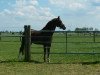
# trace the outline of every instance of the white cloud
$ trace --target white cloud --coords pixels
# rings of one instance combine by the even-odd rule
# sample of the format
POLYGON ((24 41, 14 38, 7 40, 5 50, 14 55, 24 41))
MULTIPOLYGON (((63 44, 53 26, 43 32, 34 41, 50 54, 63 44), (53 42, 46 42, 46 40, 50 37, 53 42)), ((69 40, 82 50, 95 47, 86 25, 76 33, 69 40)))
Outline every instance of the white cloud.
MULTIPOLYGON (((59 8, 59 9, 64 11, 64 16, 65 14, 64 18, 66 15, 65 23, 68 24, 68 21, 70 25, 71 23, 74 25, 75 25, 75 24, 79 26, 80 24, 82 28, 83 27, 86 25, 87 27, 87 25, 91 27, 92 26, 94 25, 94 27, 98 27, 96 26, 99 25, 100 21, 99 23, 100 15, 100 0, 49 0, 49 1, 52 5, 53 6, 57 7, 55 8, 59 8)), ((76 27, 71 25, 74 29, 76 27)))
POLYGON ((2 11, 2 15, 4 13, 6 15, 11 15, 19 17, 17 16, 22 17, 23 17, 23 20, 26 16, 28 19, 32 18, 30 19, 34 19, 38 20, 36 19, 40 20, 43 19, 41 20, 53 18, 55 16, 51 13, 51 9, 48 7, 43 7, 39 6, 39 4, 37 0, 27 0, 29 1, 25 0, 16 0, 16 4, 12 6, 14 6, 14 8, 10 9, 4 9, 4 11, 2 11))
POLYGON ((77 25, 79 24, 83 26, 82 24, 87 24, 87 23, 90 24, 95 21, 95 23, 94 24, 100 21, 97 21, 97 18, 100 18, 100 4, 99 6, 100 0, 49 0, 50 4, 49 5, 45 4, 45 5, 41 4, 44 2, 40 2, 40 3, 37 1, 43 1, 41 0, 16 0, 16 4, 11 4, 11 3, 9 4, 11 8, 6 8, 1 12, 0 13, 0 18, 1 16, 0 20, 1 22, 4 21, 2 24, 8 25, 9 23, 9 25, 14 24, 18 25, 18 24, 22 25, 29 24, 35 26, 32 28, 42 28, 47 22, 48 21, 53 18, 56 16, 54 15, 58 15, 58 14, 62 16, 67 26, 68 22, 70 25, 71 23, 73 24, 77 24, 77 25), (83 22, 83 20, 85 20, 84 23, 83 22), (43 5, 43 7, 41 6, 43 5))
POLYGON ((4 9, 4 13, 7 14, 5 13, 10 14, 11 14, 11 11, 7 9, 4 9))
POLYGON ((98 7, 94 7, 96 8, 88 12, 88 14, 96 17, 96 18, 100 18, 100 6, 96 6, 98 7))
POLYGON ((23 13, 19 11, 18 10, 17 15, 24 16, 24 13, 23 13))
POLYGON ((38 1, 36 0, 30 0, 29 3, 30 4, 35 5, 39 5, 38 1))
POLYGON ((60 5, 62 6, 60 7, 65 6, 66 2, 65 4, 66 0, 50 0, 49 1, 51 4, 60 5))
POLYGON ((9 24, 12 28, 12 26, 16 25, 17 28, 17 26, 20 27, 21 26, 22 27, 25 25, 33 25, 31 26, 37 29, 41 29, 47 22, 48 21, 55 17, 52 12, 50 8, 48 7, 41 7, 43 6, 39 5, 38 0, 16 0, 16 3, 11 5, 12 7, 13 8, 8 8, 4 9, 1 13, 0 11, 0 21, 1 21, 3 25, 8 25, 9 28, 9 24), (18 26, 19 24, 20 26, 18 26))
MULTIPOLYGON (((46 18, 49 17, 47 18, 51 17, 55 17, 54 16, 51 12, 51 9, 48 7, 43 7, 39 6, 39 4, 37 0, 27 0, 29 1, 25 0, 24 0, 24 4, 22 1, 21 3, 23 4, 20 4, 20 8, 16 9, 19 11, 23 13, 24 13, 25 16, 29 17, 33 17, 35 20, 35 18, 39 18, 39 17, 43 16, 45 20, 45 16, 46 18)), ((42 19, 43 19, 43 18, 42 17, 42 19)))
POLYGON ((50 3, 60 8, 62 8, 68 12, 70 12, 70 14, 73 13, 71 14, 75 13, 73 14, 78 14, 82 13, 83 17, 85 15, 88 16, 86 15, 90 16, 88 15, 93 16, 97 16, 95 17, 100 16, 100 0, 56 0, 58 1, 54 0, 49 0, 50 3), (83 16, 83 14, 84 14, 84 15, 83 16))
POLYGON ((56 0, 58 1, 54 0, 49 0, 51 4, 55 5, 62 8, 66 8, 72 10, 84 9, 86 7, 85 2, 86 4, 86 0, 83 1, 79 0, 56 0))
POLYGON ((96 3, 100 3, 100 0, 91 0, 91 1, 96 3))
POLYGON ((70 5, 69 3, 69 8, 75 10, 80 9, 84 9, 85 7, 85 5, 81 3, 71 3, 70 5))

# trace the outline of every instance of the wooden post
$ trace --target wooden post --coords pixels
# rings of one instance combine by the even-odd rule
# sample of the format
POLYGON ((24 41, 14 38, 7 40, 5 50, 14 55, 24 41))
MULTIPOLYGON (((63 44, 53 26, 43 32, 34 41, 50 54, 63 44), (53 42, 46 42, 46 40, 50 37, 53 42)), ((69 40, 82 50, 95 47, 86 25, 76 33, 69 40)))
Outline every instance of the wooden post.
POLYGON ((31 39, 31 29, 29 25, 24 27, 25 29, 25 59, 26 63, 28 60, 29 62, 31 58, 30 51, 31 39))

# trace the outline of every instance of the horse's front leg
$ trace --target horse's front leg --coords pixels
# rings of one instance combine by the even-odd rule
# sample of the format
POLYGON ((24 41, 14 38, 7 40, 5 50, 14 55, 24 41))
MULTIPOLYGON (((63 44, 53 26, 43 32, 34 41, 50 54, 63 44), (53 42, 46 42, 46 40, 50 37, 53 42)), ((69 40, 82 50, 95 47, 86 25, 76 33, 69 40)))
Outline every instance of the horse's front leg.
POLYGON ((50 62, 49 56, 50 52, 50 46, 44 46, 44 62, 50 62))
POLYGON ((46 46, 44 46, 44 62, 46 62, 46 46))
POLYGON ((50 57, 49 59, 50 53, 50 47, 47 47, 47 62, 50 62, 50 57))

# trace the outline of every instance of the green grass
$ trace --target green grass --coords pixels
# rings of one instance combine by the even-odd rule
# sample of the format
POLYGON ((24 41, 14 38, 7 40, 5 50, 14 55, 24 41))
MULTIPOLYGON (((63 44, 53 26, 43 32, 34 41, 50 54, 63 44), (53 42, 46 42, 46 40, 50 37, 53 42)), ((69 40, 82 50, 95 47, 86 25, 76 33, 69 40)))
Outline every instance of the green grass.
MULTIPOLYGON (((43 54, 31 54, 31 59, 32 61, 28 63, 29 62, 19 62, 18 59, 18 54, 20 46, 20 38, 18 37, 2 37, 1 41, 0 42, 0 75, 100 75, 100 54, 50 54, 50 59, 51 59, 49 64, 44 63, 43 60, 43 54)), ((53 38, 53 42, 60 42, 58 43, 52 43, 51 52, 52 53, 65 53, 66 51, 69 53, 85 53, 96 52, 100 53, 100 43, 94 43, 93 38, 93 36, 88 36, 90 35, 85 36, 81 34, 81 36, 76 35, 78 34, 73 34, 69 35, 68 33, 67 44, 67 51, 66 49, 66 38, 65 34, 57 34, 55 33, 53 38), (85 43, 87 42, 89 42, 89 43, 85 43), (90 43, 91 41, 93 43, 90 43), (63 42, 65 43, 60 43, 63 42), (83 41, 84 43, 82 43, 83 41)), ((43 47, 40 45, 38 45, 32 44, 31 48, 31 52, 39 52, 43 53, 43 47)), ((99 42, 100 40, 99 36, 96 36, 96 42, 99 42)), ((5 34, 3 35, 7 35, 9 34, 5 34)))

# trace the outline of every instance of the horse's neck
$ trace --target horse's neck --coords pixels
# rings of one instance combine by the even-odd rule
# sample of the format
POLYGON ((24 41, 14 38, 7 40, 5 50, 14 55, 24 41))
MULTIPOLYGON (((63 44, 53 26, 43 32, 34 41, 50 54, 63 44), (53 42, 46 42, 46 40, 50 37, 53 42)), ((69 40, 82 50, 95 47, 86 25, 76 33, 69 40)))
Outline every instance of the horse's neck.
POLYGON ((41 30, 43 30, 46 31, 44 30, 51 31, 55 31, 56 25, 51 21, 49 22, 48 22, 46 26, 41 30))
POLYGON ((51 27, 47 27, 49 28, 45 27, 41 30, 44 31, 55 31, 56 27, 50 28, 51 27))
POLYGON ((42 31, 47 32, 48 32, 48 36, 50 34, 52 36, 56 28, 56 27, 57 26, 52 23, 48 23, 42 30, 42 31))

